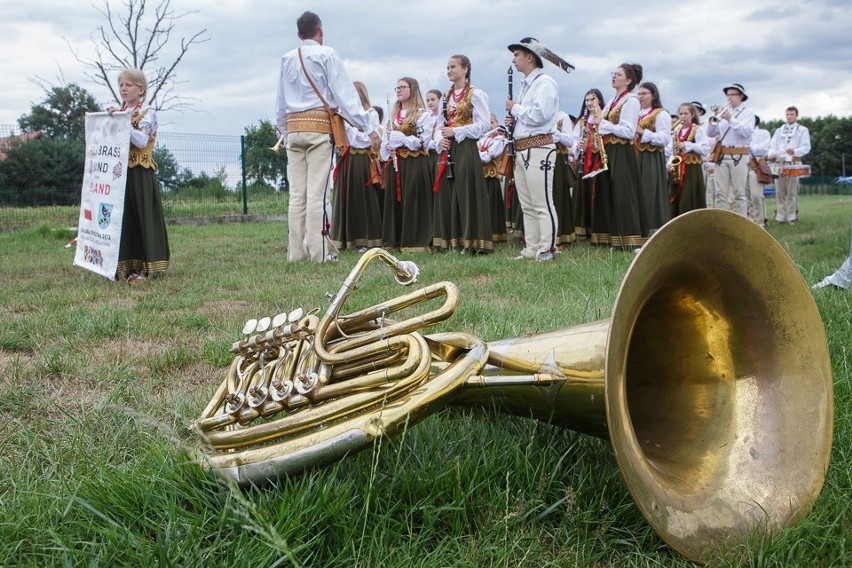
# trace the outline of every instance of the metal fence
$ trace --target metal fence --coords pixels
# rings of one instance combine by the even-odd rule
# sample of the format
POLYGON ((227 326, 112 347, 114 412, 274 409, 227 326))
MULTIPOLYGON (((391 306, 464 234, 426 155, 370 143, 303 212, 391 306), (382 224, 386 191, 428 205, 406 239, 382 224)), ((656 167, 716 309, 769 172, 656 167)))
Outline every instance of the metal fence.
MULTIPOLYGON (((223 222, 262 219, 282 219, 287 215, 288 193, 247 185, 245 175, 245 142, 243 136, 179 133, 160 131, 157 137, 158 156, 165 150, 174 163, 161 164, 158 174, 161 184, 164 214, 168 223, 197 222, 223 222)), ((38 204, 23 207, 10 203, 0 202, 0 231, 16 230, 44 224, 60 227, 76 226, 79 215, 79 201, 70 205, 52 196, 50 192, 40 192, 38 204)), ((10 137, 21 135, 15 126, 0 124, 0 160, 5 148, 10 147, 10 137)), ((82 187, 74 187, 61 192, 66 197, 72 190, 78 197, 82 187)))
MULTIPOLYGON (((157 148, 167 150, 174 162, 173 167, 167 167, 163 162, 158 173, 161 179, 164 213, 169 223, 240 221, 258 219, 284 219, 287 211, 288 194, 284 192, 248 187, 245 180, 245 142, 243 136, 161 132, 157 136, 157 148)), ((14 230, 45 224, 60 227, 76 226, 79 216, 79 186, 73 189, 77 196, 77 203, 60 205, 48 194, 44 194, 44 201, 34 206, 22 207, 0 201, 0 231, 14 230)), ((813 176, 802 181, 801 194, 852 194, 852 185, 834 183, 834 178, 813 176)), ((0 124, 0 160, 9 137, 20 134, 14 126, 0 124)), ((73 188, 67 188, 66 197, 73 188)))

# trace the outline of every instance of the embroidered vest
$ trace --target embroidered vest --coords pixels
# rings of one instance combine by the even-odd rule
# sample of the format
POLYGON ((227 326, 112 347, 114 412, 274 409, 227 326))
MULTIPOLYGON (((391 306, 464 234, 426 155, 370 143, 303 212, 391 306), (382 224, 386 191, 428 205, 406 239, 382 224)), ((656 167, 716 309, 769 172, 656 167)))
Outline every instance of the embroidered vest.
POLYGON ((452 117, 451 120, 455 126, 463 126, 473 124, 473 114, 472 95, 474 88, 469 86, 461 100, 456 105, 454 116, 450 108, 450 101, 453 95, 453 88, 446 94, 447 116, 452 117))
MULTIPOLYGON (((157 165, 153 158, 153 151, 156 139, 156 132, 149 134, 149 140, 147 145, 143 148, 139 148, 132 144, 130 146, 128 161, 128 168, 137 166, 157 170, 157 165)), ((144 111, 133 111, 131 118, 131 124, 134 129, 138 129, 140 123, 148 109, 144 111)))
MULTIPOLYGON (((639 120, 638 125, 644 129, 652 132, 656 132, 656 118, 665 109, 657 108, 648 113, 645 117, 639 120)), ((662 152, 664 148, 648 143, 640 143, 638 147, 639 151, 662 152)))
MULTIPOLYGON (((690 164, 703 164, 704 159, 698 154, 694 152, 684 152, 682 155, 685 163, 690 164)), ((696 135, 700 125, 692 124, 689 133, 685 139, 681 140, 680 135, 680 129, 678 129, 677 140, 683 142, 690 142, 694 143, 696 135)))

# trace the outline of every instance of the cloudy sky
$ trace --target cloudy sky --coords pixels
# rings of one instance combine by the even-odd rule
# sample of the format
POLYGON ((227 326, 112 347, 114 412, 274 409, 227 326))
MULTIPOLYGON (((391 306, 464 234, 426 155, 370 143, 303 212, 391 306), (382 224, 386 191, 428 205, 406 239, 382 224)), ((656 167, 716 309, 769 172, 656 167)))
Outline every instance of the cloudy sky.
MULTIPOLYGON (((576 115, 585 91, 595 86, 611 97, 610 74, 621 62, 639 62, 645 69, 645 80, 657 83, 665 106, 671 110, 684 100, 701 100, 706 106, 724 102, 723 87, 732 82, 744 84, 750 97, 748 102, 764 120, 781 119, 788 104, 798 106, 802 116, 852 115, 852 4, 847 0, 719 0, 701 3, 676 3, 664 0, 583 2, 480 0, 433 0, 429 2, 328 0, 324 2, 237 0, 171 0, 174 14, 187 14, 173 23, 172 44, 205 28, 208 41, 193 46, 177 68, 178 89, 193 109, 160 114, 162 130, 214 134, 242 134, 246 126, 274 117, 275 86, 280 56, 297 45, 295 19, 308 8, 323 18, 326 44, 335 47, 344 59, 351 78, 366 83, 373 103, 383 105, 400 75, 417 77, 424 92, 433 86, 446 90, 445 62, 452 53, 465 53, 472 61, 473 83, 490 94, 491 110, 502 116, 507 89, 505 76, 512 59, 506 45, 531 35, 577 67, 570 76, 546 62, 546 69, 560 84, 560 108, 576 115)), ((98 10, 104 0, 32 0, 0 2, 0 124, 13 124, 46 96, 38 83, 56 85, 76 81, 107 106, 110 93, 90 79, 72 52, 85 60, 95 58, 94 31, 106 21, 98 10)), ((113 10, 122 11, 123 1, 112 0, 113 10)), ((162 64, 175 54, 166 50, 162 64)), ((151 12, 158 0, 149 0, 151 12)))

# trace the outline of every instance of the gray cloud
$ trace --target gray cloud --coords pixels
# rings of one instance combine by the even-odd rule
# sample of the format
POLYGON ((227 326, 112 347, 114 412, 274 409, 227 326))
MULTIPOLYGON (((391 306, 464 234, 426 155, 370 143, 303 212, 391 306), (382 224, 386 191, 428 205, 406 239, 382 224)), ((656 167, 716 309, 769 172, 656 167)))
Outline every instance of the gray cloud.
MULTIPOLYGON (((326 43, 336 48, 346 62, 351 79, 365 82, 375 104, 382 104, 400 75, 417 77, 423 89, 449 87, 445 75, 446 58, 457 52, 471 57, 474 83, 489 94, 492 111, 502 116, 506 90, 506 72, 512 59, 506 45, 530 34, 578 67, 570 76, 549 65, 546 69, 560 86, 560 107, 576 114, 584 92, 594 86, 611 96, 609 73, 622 62, 640 62, 646 79, 659 85, 665 106, 673 110, 682 101, 699 99, 708 105, 723 102, 722 86, 732 81, 744 83, 750 95, 749 103, 764 119, 781 118, 787 105, 798 104, 804 116, 852 113, 852 80, 846 70, 852 51, 847 32, 852 9, 845 1, 775 2, 770 6, 759 0, 720 0, 706 5, 678 4, 656 0, 635 3, 624 0, 572 5, 536 0, 520 3, 504 0, 434 0, 424 3, 404 3, 382 0, 367 3, 329 1, 312 6, 323 19, 326 43)), ((174 40, 205 27, 211 40, 193 47, 178 68, 178 91, 196 101, 192 111, 161 113, 164 130, 226 134, 241 134, 245 127, 272 117, 278 64, 282 54, 296 46, 295 20, 307 5, 291 0, 271 4, 257 0, 225 0, 212 5, 198 0, 172 0, 175 12, 188 14, 175 25, 174 40)), ((0 71, 6 85, 0 93, 0 123, 12 123, 44 95, 28 78, 36 75, 53 79, 60 67, 66 80, 79 82, 107 104, 108 93, 86 80, 83 68, 70 54, 62 36, 84 55, 93 53, 88 37, 103 20, 92 5, 71 1, 32 0, 26 5, 0 6, 0 37, 6 38, 0 71)))

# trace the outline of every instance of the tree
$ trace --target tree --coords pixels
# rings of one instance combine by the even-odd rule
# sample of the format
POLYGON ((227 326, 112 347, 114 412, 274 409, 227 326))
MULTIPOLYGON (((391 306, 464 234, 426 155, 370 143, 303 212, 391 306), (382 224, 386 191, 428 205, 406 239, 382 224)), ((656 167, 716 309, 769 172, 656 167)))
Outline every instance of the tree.
POLYGON ((156 110, 181 108, 188 106, 184 97, 174 94, 176 68, 193 45, 207 41, 206 28, 180 38, 178 48, 169 53, 166 48, 174 45, 171 39, 177 21, 188 13, 176 14, 171 7, 171 0, 160 0, 151 14, 147 0, 124 0, 122 12, 113 11, 108 0, 104 0, 103 7, 98 9, 108 22, 97 28, 92 38, 97 56, 91 60, 83 59, 75 52, 77 60, 91 70, 90 76, 96 83, 107 87, 116 102, 121 102, 113 74, 128 67, 146 71, 149 87, 146 99, 156 110))
POLYGON ((15 145, 4 151, 5 158, 0 161, 0 205, 11 206, 71 205, 79 203, 85 162, 85 147, 82 139, 71 139, 43 137, 15 145))
POLYGON ((264 184, 280 190, 287 190, 286 174, 287 164, 286 149, 282 146, 277 153, 269 149, 275 145, 278 138, 274 126, 267 120, 261 120, 258 126, 250 126, 245 128, 244 142, 246 177, 256 184, 264 184))
POLYGON ((178 164, 175 157, 166 147, 157 145, 153 151, 153 157, 154 161, 157 165, 157 177, 161 184, 164 191, 173 191, 177 189, 180 181, 180 172, 178 164))
POLYGON ((21 116, 18 121, 19 126, 23 132, 41 131, 48 137, 75 140, 83 140, 85 136, 85 112, 95 112, 101 110, 94 96, 78 85, 71 83, 66 86, 60 87, 45 88, 46 98, 43 102, 32 106, 30 114, 21 116))

